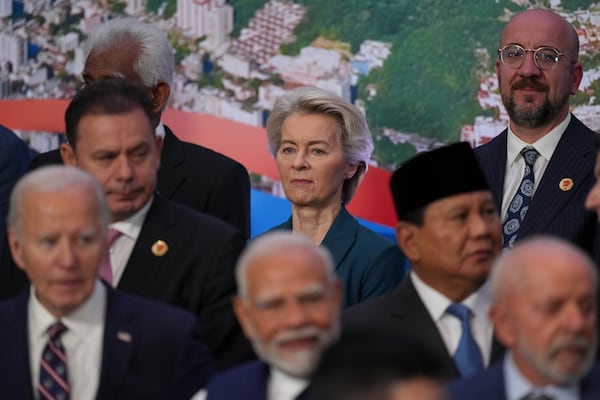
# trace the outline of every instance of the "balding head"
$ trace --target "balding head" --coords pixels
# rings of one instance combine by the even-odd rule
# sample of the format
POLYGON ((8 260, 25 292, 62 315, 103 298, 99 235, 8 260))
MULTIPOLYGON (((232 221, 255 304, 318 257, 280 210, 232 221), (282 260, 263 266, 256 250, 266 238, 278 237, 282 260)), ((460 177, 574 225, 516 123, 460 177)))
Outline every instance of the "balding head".
POLYGON ((577 383, 588 371, 594 359, 596 350, 596 297, 598 276, 594 264, 588 256, 575 246, 560 239, 548 237, 539 237, 520 242, 511 250, 506 251, 495 263, 491 276, 492 304, 490 315, 498 338, 511 352, 514 361, 522 374, 532 383, 538 385, 554 384, 560 385, 577 383))

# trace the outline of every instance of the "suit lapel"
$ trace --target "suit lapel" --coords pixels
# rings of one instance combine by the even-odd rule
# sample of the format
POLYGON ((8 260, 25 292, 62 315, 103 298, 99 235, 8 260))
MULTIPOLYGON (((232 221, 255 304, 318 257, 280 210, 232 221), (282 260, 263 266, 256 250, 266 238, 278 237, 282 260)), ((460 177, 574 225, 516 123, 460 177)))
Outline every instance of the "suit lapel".
POLYGON ((10 380, 10 387, 15 391, 0 391, 1 397, 31 399, 33 398, 32 387, 32 380, 30 368, 30 360, 27 323, 28 314, 27 307, 29 295, 28 289, 11 301, 11 308, 6 312, 5 316, 0 322, 0 340, 4 345, 0 370, 4 375, 4 379, 10 380))
POLYGON ((106 318, 105 323, 102 356, 102 361, 101 372, 97 397, 99 399, 110 399, 118 397, 118 389, 128 373, 130 360, 133 352, 133 348, 135 344, 135 340, 139 338, 133 324, 134 313, 122 302, 118 302, 119 293, 111 288, 107 288, 106 318))
POLYGON ((595 157, 595 152, 592 143, 592 137, 586 132, 582 132, 580 127, 581 123, 572 115, 572 120, 560 140, 535 193, 519 232, 519 236, 524 237, 531 232, 544 231, 553 220, 555 215, 560 212, 569 201, 581 188, 580 184, 584 181, 586 176, 591 173, 589 157, 595 157), (569 178, 573 180, 574 186, 572 190, 562 191, 559 187, 559 183, 564 178, 569 178))
POLYGON ((507 129, 500 134, 486 147, 482 147, 476 150, 476 154, 482 167, 492 191, 494 201, 498 210, 501 210, 505 173, 507 158, 506 150, 507 146, 507 129))
POLYGON ((460 377, 459 373, 450 354, 449 353, 436 325, 414 287, 411 280, 408 276, 392 294, 386 308, 389 313, 398 326, 393 330, 413 332, 418 332, 418 337, 442 363, 442 375, 447 378, 451 379, 460 377))
POLYGON ((168 127, 164 125, 165 133, 163 148, 161 154, 161 165, 158 171, 157 180, 157 190, 165 199, 171 199, 177 188, 182 185, 186 178, 185 173, 177 168, 185 162, 185 155, 184 146, 168 127))
POLYGON ((167 207, 167 202, 158 195, 155 195, 151 206, 142 225, 140 233, 128 260, 122 277, 118 284, 118 288, 128 292, 132 292, 141 295, 152 286, 149 284, 154 281, 156 276, 164 265, 164 257, 156 256, 152 249, 153 244, 158 240, 163 240, 169 245, 172 241, 170 240, 169 231, 175 220, 172 215, 174 211, 167 207))
POLYGON ((358 223, 347 211, 343 206, 326 235, 321 244, 329 250, 333 258, 336 270, 340 265, 343 260, 350 249, 356 241, 356 234, 358 227, 358 223))

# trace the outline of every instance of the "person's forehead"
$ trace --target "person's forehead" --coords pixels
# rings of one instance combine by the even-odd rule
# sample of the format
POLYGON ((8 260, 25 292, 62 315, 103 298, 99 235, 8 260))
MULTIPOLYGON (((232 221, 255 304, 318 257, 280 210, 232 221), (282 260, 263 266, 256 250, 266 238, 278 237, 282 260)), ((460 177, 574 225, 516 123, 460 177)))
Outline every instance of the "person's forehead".
POLYGON ((119 77, 135 81, 140 81, 139 76, 134 72, 134 67, 139 51, 138 47, 130 43, 126 43, 123 47, 115 48, 110 47, 94 50, 90 53, 85 63, 84 70, 82 74, 84 78, 89 81, 93 81, 113 77, 119 77))
POLYGON ((296 288, 309 285, 316 283, 323 284, 327 279, 323 260, 319 257, 315 251, 311 251, 307 249, 284 249, 260 256, 254 259, 248 266, 246 273, 250 291, 275 290, 280 289, 289 291, 296 286, 296 288))
POLYGON ((530 12, 526 12, 516 16, 507 24, 501 35, 501 45, 513 43, 522 45, 527 47, 531 46, 535 47, 544 45, 556 47, 563 51, 568 50, 564 48, 569 42, 570 34, 572 29, 569 23, 557 15, 545 12, 541 10, 535 10, 530 12))

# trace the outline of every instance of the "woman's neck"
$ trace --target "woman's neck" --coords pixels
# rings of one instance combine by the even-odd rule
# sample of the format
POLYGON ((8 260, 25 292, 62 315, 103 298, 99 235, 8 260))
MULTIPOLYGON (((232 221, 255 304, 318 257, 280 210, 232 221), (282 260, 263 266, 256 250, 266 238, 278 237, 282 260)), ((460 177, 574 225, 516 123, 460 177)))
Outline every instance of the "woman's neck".
POLYGON ((309 238, 315 245, 319 245, 323 240, 340 211, 342 208, 342 203, 336 203, 335 205, 322 209, 296 207, 292 206, 292 230, 295 232, 299 232, 309 237, 309 238))

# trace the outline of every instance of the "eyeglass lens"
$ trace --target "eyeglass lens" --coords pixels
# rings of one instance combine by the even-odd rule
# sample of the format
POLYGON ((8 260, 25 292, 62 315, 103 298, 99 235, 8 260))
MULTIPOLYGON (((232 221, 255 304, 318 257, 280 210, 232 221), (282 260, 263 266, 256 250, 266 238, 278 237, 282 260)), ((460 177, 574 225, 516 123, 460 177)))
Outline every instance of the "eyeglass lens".
POLYGON ((509 66, 516 68, 519 68, 523 63, 527 52, 534 52, 534 61, 537 66, 542 69, 553 69, 559 60, 559 52, 555 49, 548 47, 541 47, 537 49, 525 49, 520 46, 513 45, 511 46, 507 46, 501 50, 501 58, 503 62, 509 66))

